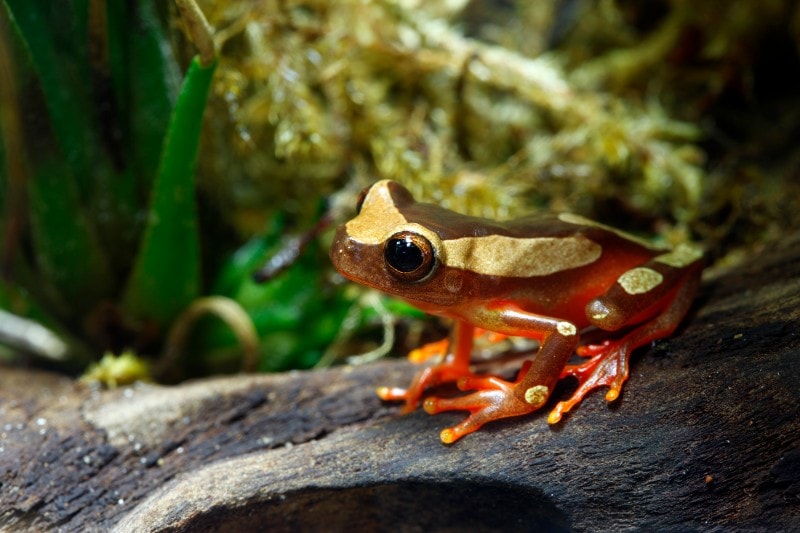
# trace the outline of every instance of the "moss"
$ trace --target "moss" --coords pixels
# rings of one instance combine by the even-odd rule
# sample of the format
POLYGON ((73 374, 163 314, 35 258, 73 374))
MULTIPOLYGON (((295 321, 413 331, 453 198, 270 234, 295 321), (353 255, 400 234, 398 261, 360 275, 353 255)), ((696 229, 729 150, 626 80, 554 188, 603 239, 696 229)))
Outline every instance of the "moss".
MULTIPOLYGON (((472 214, 511 217, 545 204, 591 212, 598 201, 618 198, 630 210, 686 220, 701 197, 702 155, 691 144, 699 135, 696 127, 674 120, 656 103, 641 104, 572 83, 555 57, 529 57, 518 51, 464 36, 457 28, 465 12, 446 10, 444 2, 426 2, 424 10, 412 2, 228 2, 225 7, 206 5, 210 20, 223 37, 222 58, 208 128, 204 183, 218 192, 230 212, 284 203, 287 195, 298 202, 288 204, 300 213, 309 208, 300 200, 306 190, 330 192, 350 178, 364 184, 385 177, 403 182, 417 195, 472 214)), ((531 44, 519 43, 519 50, 531 50, 531 44)))

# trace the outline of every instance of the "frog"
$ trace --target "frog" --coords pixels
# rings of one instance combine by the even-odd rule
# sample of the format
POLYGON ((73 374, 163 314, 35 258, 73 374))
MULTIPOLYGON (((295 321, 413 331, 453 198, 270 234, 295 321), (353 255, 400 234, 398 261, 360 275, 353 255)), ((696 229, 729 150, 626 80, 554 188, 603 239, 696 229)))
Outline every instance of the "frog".
POLYGON ((404 402, 403 412, 412 412, 421 404, 429 415, 453 410, 469 412, 465 420, 440 432, 441 442, 450 444, 495 420, 526 415, 546 405, 558 381, 571 376, 579 382, 570 398, 556 402, 546 421, 555 425, 594 389, 608 387, 605 398, 610 403, 618 399, 629 374, 631 352, 654 341, 672 335, 690 309, 699 285, 705 259, 701 247, 688 243, 665 249, 621 230, 569 213, 543 213, 502 222, 458 213, 435 204, 416 201, 408 189, 394 180, 379 180, 364 190, 357 201, 356 216, 336 229, 329 256, 336 270, 345 278, 403 300, 426 313, 452 320, 452 334, 439 361, 420 370, 407 388, 380 386, 376 392, 382 400, 404 402), (523 337, 538 341, 538 348, 522 363, 515 378, 477 372, 470 368, 475 337, 485 330, 506 337, 523 337), (454 397, 424 396, 429 389, 452 383, 465 394, 454 397), (589 330, 594 343, 580 342, 589 330))

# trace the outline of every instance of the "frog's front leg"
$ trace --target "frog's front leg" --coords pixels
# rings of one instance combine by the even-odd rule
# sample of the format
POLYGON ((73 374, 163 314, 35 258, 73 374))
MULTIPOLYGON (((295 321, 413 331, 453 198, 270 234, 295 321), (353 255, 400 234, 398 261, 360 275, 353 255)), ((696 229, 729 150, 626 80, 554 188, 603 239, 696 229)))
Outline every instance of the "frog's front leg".
POLYGON ((570 322, 536 315, 507 304, 486 310, 476 316, 476 321, 483 327, 511 336, 522 336, 539 339, 541 346, 536 356, 523 367, 516 381, 509 382, 497 377, 482 377, 468 375, 458 380, 459 389, 477 391, 459 398, 446 398, 430 397, 425 400, 424 409, 431 414, 452 410, 468 410, 471 416, 459 424, 441 431, 440 438, 444 443, 449 444, 478 429, 486 423, 498 419, 522 415, 534 411, 544 405, 561 375, 562 370, 578 343, 579 335, 576 326, 570 322))
POLYGON ((403 411, 407 413, 416 409, 422 395, 426 389, 442 384, 454 382, 462 378, 472 376, 469 367, 475 327, 470 324, 462 321, 457 321, 453 333, 452 350, 445 358, 443 362, 426 368, 419 372, 412 381, 408 389, 393 387, 379 387, 376 392, 381 399, 389 401, 395 400, 404 401, 405 405, 403 411))

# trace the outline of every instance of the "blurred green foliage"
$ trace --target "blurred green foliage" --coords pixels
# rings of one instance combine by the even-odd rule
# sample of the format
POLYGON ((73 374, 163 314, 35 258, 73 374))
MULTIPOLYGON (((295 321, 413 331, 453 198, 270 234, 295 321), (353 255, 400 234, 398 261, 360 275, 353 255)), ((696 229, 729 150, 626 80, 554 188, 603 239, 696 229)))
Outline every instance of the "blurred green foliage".
MULTIPOLYGON (((284 216, 275 213, 268 233, 248 243, 204 240, 200 234, 203 214, 198 209, 195 170, 207 97, 217 65, 191 60, 181 83, 180 60, 165 21, 176 13, 155 0, 122 3, 99 0, 75 0, 55 6, 46 0, 2 0, 0 47, 5 47, 2 68, 2 141, 0 150, 4 198, 1 224, 4 235, 3 282, 0 286, 0 308, 47 327, 68 341, 68 352, 57 356, 42 345, 31 351, 78 369, 105 352, 134 348, 139 354, 154 357, 163 349, 186 353, 187 346, 163 346, 171 326, 205 294, 228 295, 255 325, 261 354, 258 368, 268 370, 313 366, 337 333, 342 318, 352 302, 324 280, 319 244, 312 244, 284 274, 260 286, 251 281, 253 270, 280 247, 284 216), (204 264, 204 248, 224 254, 204 264)), ((209 320, 209 326, 193 337, 191 357, 179 359, 187 367, 213 367, 220 352, 242 365, 238 337, 229 332, 231 325, 209 320)), ((25 343, 7 331, 0 340, 19 349, 25 343)), ((171 376, 185 376, 184 370, 160 369, 171 376)))
MULTIPOLYGON (((228 297, 239 303, 251 318, 260 339, 258 370, 273 371, 314 367, 338 332, 345 314, 354 302, 342 294, 341 287, 334 287, 321 273, 321 268, 327 268, 327 251, 314 241, 290 268, 267 283, 258 283, 253 280, 253 273, 287 246, 285 226, 286 217, 280 212, 271 219, 265 232, 242 245, 223 265, 211 292, 228 297)), ((229 369, 238 359, 238 355, 230 348, 235 345, 233 332, 218 320, 207 318, 197 330, 196 344, 204 347, 211 354, 203 373, 229 369)))

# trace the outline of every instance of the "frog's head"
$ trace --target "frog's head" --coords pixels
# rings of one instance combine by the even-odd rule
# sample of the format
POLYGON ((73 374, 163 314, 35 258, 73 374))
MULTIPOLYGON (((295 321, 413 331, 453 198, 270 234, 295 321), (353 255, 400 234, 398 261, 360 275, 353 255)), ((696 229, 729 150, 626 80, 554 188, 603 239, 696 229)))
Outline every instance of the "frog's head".
POLYGON ((396 182, 383 179, 362 192, 357 207, 357 216, 338 228, 330 252, 330 256, 334 266, 342 275, 354 281, 403 298, 425 308, 425 304, 448 305, 457 301, 459 293, 462 289, 463 275, 447 268, 445 253, 438 217, 425 218, 427 209, 455 214, 433 205, 417 203, 408 190, 396 182))

